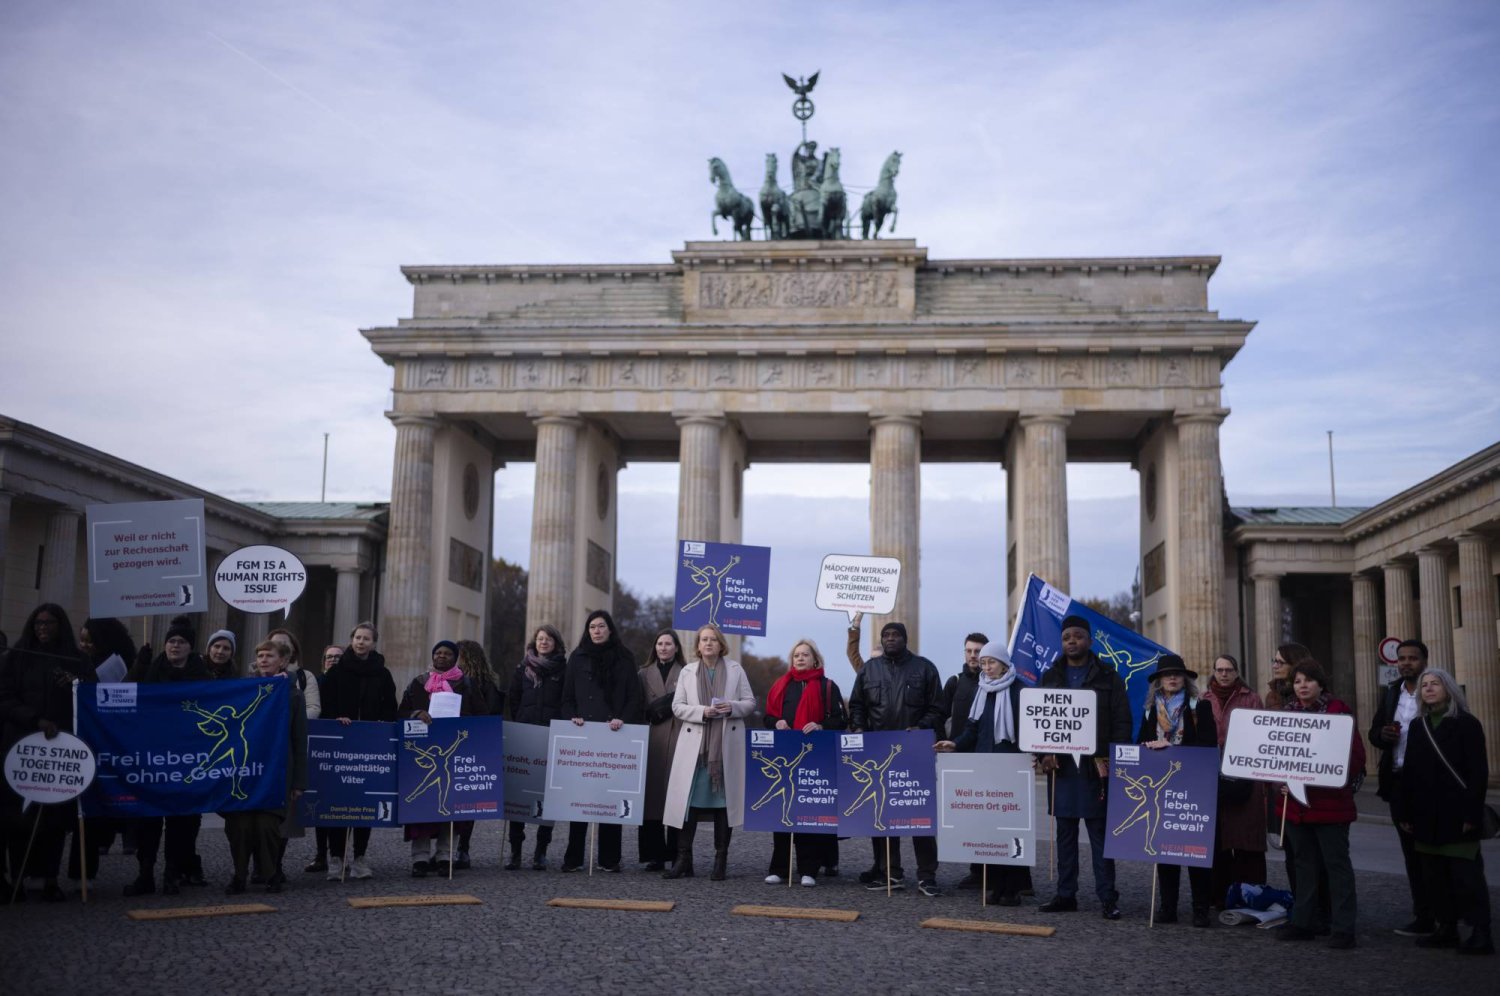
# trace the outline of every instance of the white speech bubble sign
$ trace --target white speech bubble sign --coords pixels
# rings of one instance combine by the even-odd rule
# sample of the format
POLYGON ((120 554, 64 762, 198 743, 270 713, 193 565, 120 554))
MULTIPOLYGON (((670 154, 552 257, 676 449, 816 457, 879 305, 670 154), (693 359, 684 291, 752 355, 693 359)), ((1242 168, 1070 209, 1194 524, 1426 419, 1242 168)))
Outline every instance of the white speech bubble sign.
POLYGON ((1353 715, 1303 712, 1236 709, 1231 714, 1220 771, 1227 777, 1286 784, 1290 795, 1303 805, 1309 805, 1305 789, 1310 786, 1338 788, 1348 783, 1354 720, 1353 715))
POLYGON ((83 793, 94 780, 96 767, 94 751, 84 741, 64 731, 49 739, 40 731, 21 738, 7 753, 4 764, 5 779, 12 789, 28 803, 54 804, 71 801, 83 793))
POLYGON ((1096 692, 1088 689, 1024 688, 1020 691, 1019 747, 1026 753, 1092 755, 1097 751, 1096 692))
POLYGON ((306 589, 307 571, 298 557, 282 548, 266 545, 256 545, 242 548, 224 557, 214 575, 216 590, 227 604, 249 614, 262 614, 288 610, 292 604, 306 589))
POLYGON ((857 613, 886 614, 894 609, 901 571, 901 562, 898 558, 831 554, 824 557, 821 565, 816 596, 816 608, 830 611, 845 611, 851 623, 857 613))

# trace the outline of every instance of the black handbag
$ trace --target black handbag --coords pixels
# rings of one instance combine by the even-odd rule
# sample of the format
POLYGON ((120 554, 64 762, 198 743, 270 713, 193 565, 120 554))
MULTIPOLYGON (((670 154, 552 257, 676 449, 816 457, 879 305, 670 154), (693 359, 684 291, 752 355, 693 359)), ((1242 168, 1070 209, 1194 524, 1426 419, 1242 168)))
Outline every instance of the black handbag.
POLYGON ((647 717, 651 725, 657 725, 675 718, 672 709, 673 693, 668 692, 651 701, 646 708, 647 717))

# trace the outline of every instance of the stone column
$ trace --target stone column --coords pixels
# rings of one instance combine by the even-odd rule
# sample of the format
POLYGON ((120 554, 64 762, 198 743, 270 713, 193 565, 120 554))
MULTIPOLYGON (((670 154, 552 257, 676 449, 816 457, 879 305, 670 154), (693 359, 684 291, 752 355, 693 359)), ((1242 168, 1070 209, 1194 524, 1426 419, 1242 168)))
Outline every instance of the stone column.
POLYGON ((378 626, 381 636, 381 651, 393 673, 401 674, 428 658, 431 599, 432 528, 434 443, 438 422, 435 418, 407 415, 395 415, 396 439, 382 610, 378 626))
POLYGON ((1060 590, 1070 591, 1070 577, 1066 469, 1067 459, 1066 433, 1069 422, 1068 416, 1053 414, 1021 415, 1018 421, 1021 434, 1019 459, 1022 464, 1019 527, 1021 532, 1019 550, 1023 558, 1017 569, 1017 585, 1023 586, 1027 573, 1033 573, 1060 590))
POLYGON ((1455 668, 1455 662, 1446 551, 1436 547, 1425 547, 1417 551, 1420 595, 1419 603, 1421 636, 1429 651, 1429 661, 1436 666, 1451 670, 1455 668))
MULTIPOLYGON (((266 640, 271 626, 272 613, 245 614, 244 630, 237 645, 237 656, 238 674, 248 674, 248 668, 255 660, 255 647, 266 640)), ((207 634, 200 634, 199 652, 203 650, 202 643, 207 634)), ((305 646, 304 653, 314 652, 321 655, 321 646, 310 652, 305 646)), ((382 642, 386 644, 386 633, 381 631, 382 642)), ((387 652, 382 650, 383 655, 387 652)))
POLYGON ((1465 532, 1457 537, 1459 556, 1462 622, 1462 642, 1455 677, 1464 686, 1471 709, 1485 727, 1491 785, 1500 781, 1500 732, 1490 736, 1488 731, 1500 731, 1500 662, 1497 658, 1497 609, 1496 580, 1492 570, 1488 538, 1480 534, 1465 532))
POLYGON ((1224 565, 1223 502, 1218 432, 1225 413, 1218 411, 1177 414, 1174 420, 1178 434, 1178 586, 1173 598, 1178 612, 1178 650, 1190 668, 1207 675, 1216 655, 1224 651, 1223 592, 1224 565))
POLYGON ((1392 561, 1383 565, 1385 596, 1385 627, 1383 636, 1395 636, 1398 640, 1415 639, 1418 633, 1417 619, 1410 566, 1404 562, 1392 561))
POLYGON ((207 572, 207 583, 203 601, 206 608, 201 626, 200 638, 203 645, 199 650, 206 650, 207 639, 211 633, 227 628, 228 606, 218 594, 214 580, 217 569, 225 555, 219 551, 208 551, 206 556, 207 572))
POLYGON ((359 622, 361 578, 363 573, 357 568, 336 568, 335 603, 331 637, 332 641, 346 646, 354 627, 359 622))
MULTIPOLYGON (((1356 713, 1365 723, 1374 716, 1379 690, 1379 643, 1381 639, 1379 598, 1374 577, 1363 573, 1355 573, 1352 577, 1353 632, 1356 713)), ((1373 764, 1376 760, 1373 756, 1368 760, 1373 764)))
POLYGON ((79 510, 67 507, 60 507, 53 510, 49 518, 45 535, 40 576, 39 601, 57 603, 73 615, 78 615, 77 606, 71 604, 74 595, 79 527, 81 514, 79 510))
POLYGON ((906 626, 909 646, 919 652, 920 534, 920 482, 921 432, 919 418, 911 415, 877 415, 872 418, 870 511, 872 555, 898 558, 901 562, 902 572, 894 608, 890 614, 870 618, 867 628, 871 642, 878 645, 880 628, 888 621, 898 621, 906 626))
POLYGON ((527 640, 542 624, 551 624, 567 635, 583 622, 575 617, 574 597, 578 536, 574 513, 577 484, 577 456, 582 420, 573 416, 549 415, 536 419, 537 433, 536 464, 527 611, 527 640))
POLYGON ((1281 599, 1281 582, 1283 575, 1272 573, 1251 573, 1254 589, 1254 627, 1255 639, 1253 660, 1246 668, 1247 678, 1253 676, 1252 686, 1258 693, 1263 695, 1272 677, 1272 661, 1282 636, 1281 599))
POLYGON ((727 422, 723 416, 714 414, 694 414, 677 418, 680 430, 678 540, 721 541, 722 483, 721 461, 723 437, 727 422))

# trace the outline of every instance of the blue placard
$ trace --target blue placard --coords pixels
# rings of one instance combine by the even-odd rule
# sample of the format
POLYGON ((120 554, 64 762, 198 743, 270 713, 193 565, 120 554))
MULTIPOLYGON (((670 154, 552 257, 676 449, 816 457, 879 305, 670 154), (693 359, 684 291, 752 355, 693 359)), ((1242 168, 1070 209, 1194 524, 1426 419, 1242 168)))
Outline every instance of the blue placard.
POLYGON ((1161 655, 1170 651, 1128 628, 1096 612, 1035 576, 1029 575, 1009 647, 1013 666, 1024 685, 1034 687, 1061 651, 1061 622, 1071 614, 1088 619, 1093 640, 1093 651, 1104 665, 1114 668, 1126 685, 1132 717, 1143 714, 1149 686, 1149 677, 1161 655))
POLYGON ((792 730, 762 730, 747 730, 744 824, 746 830, 806 833, 835 833, 839 831, 837 732, 822 731, 806 734, 792 730))
POLYGON ((675 629, 693 630, 710 622, 727 634, 765 637, 768 606, 770 548, 700 541, 685 540, 679 543, 673 623, 675 629))
POLYGON ((398 818, 396 752, 399 724, 377 722, 353 722, 346 725, 337 720, 313 720, 308 722, 308 787, 299 801, 304 823, 319 826, 395 826, 398 818))
POLYGON ((1219 758, 1217 748, 1177 746, 1154 750, 1138 745, 1115 744, 1109 775, 1106 820, 1105 858, 1210 868, 1213 862, 1219 758))
POLYGON ((933 745, 936 739, 932 730, 893 732, 838 733, 839 833, 850 836, 924 836, 936 833, 937 796, 933 745))
POLYGON ((504 756, 503 721, 498 715, 439 719, 429 725, 413 719, 402 722, 398 756, 399 816, 403 824, 467 820, 503 819, 504 756))
POLYGON ((86 816, 141 817, 283 808, 286 804, 291 715, 289 683, 284 679, 246 679, 217 681, 78 685, 76 700, 76 732, 97 754, 97 777, 81 799, 86 816))

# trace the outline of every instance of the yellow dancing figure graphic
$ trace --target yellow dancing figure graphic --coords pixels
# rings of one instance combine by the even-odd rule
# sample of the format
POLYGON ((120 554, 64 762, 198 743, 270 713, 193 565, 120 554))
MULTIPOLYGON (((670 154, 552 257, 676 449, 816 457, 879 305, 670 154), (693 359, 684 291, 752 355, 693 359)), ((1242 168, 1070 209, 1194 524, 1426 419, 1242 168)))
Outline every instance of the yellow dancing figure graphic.
POLYGON ((1156 665, 1160 658, 1159 652, 1140 660, 1135 659, 1127 649, 1113 647, 1108 634, 1102 630, 1094 632, 1094 650, 1099 659, 1113 668, 1129 688, 1132 679, 1147 672, 1156 665))
POLYGON ((853 769, 851 776, 861 788, 859 795, 844 812, 845 817, 850 815, 866 802, 873 802, 873 825, 877 831, 884 831, 883 815, 887 797, 886 771, 902 748, 901 744, 892 744, 891 752, 883 762, 854 760, 848 755, 842 755, 842 761, 853 769))
POLYGON ((422 780, 404 800, 410 803, 430 788, 436 787, 438 800, 437 807, 439 813, 444 816, 451 815, 446 804, 452 781, 451 758, 456 749, 468 736, 468 730, 462 730, 448 747, 422 747, 409 740, 404 742, 404 747, 416 755, 414 762, 425 773, 422 780))
POLYGON ((246 730, 247 722, 263 700, 272 693, 272 685, 261 684, 253 700, 238 711, 231 705, 226 704, 211 710, 204 710, 194 701, 182 701, 183 710, 201 717, 197 727, 205 736, 217 738, 208 751, 207 757, 184 778, 184 783, 190 783, 208 776, 208 772, 221 762, 227 761, 230 769, 231 797, 245 801, 248 797, 241 787, 241 774, 249 765, 250 745, 246 730))
POLYGON ((693 583, 698 586, 698 590, 690 600, 677 611, 684 613, 706 601, 709 605, 709 614, 708 623, 718 626, 717 613, 723 601, 723 581, 731 570, 741 562, 740 556, 734 554, 727 563, 721 568, 697 564, 690 560, 683 560, 683 566, 690 570, 693 583))
POLYGON ((773 780, 765 792, 751 807, 752 811, 758 811, 773 798, 780 796, 782 800, 782 825, 790 827, 794 825, 790 815, 790 809, 795 795, 792 774, 812 748, 812 744, 804 742, 799 753, 795 758, 767 757, 763 751, 753 751, 752 756, 760 765, 762 776, 773 780))
POLYGON ((1136 803, 1136 808, 1111 832, 1115 836, 1119 836, 1139 822, 1145 821, 1146 829, 1144 848, 1145 853, 1153 856, 1157 854, 1153 841, 1161 821, 1161 799, 1163 790, 1172 778, 1182 767, 1181 761, 1172 761, 1165 773, 1155 780, 1145 776, 1131 777, 1122 767, 1115 768, 1115 775, 1123 780, 1127 786, 1123 791, 1127 798, 1136 803))

